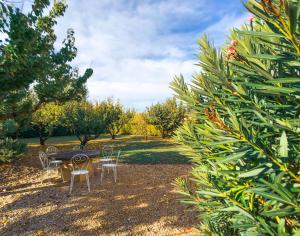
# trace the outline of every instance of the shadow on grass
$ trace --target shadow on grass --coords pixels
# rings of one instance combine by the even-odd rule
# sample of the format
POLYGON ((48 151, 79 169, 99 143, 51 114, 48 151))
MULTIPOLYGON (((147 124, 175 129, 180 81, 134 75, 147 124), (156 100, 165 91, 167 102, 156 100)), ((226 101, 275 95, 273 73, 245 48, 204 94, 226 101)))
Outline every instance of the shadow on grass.
POLYGON ((180 148, 180 146, 175 144, 170 141, 160 140, 152 140, 150 141, 137 141, 126 143, 119 147, 123 152, 122 158, 122 162, 132 164, 182 164, 189 163, 190 159, 186 156, 180 148))
POLYGON ((139 152, 127 152, 122 159, 122 162, 130 164, 180 164, 189 163, 190 159, 176 151, 165 151, 155 152, 147 151, 143 152, 141 151, 139 152))
MULTIPOLYGON (((114 155, 117 155, 118 150, 122 150, 121 161, 125 163, 132 164, 180 164, 189 163, 190 159, 182 150, 181 146, 175 143, 170 139, 162 139, 158 137, 152 137, 147 141, 140 136, 133 136, 123 135, 114 140, 110 139, 108 136, 104 136, 98 139, 90 141, 85 149, 97 149, 101 151, 104 145, 112 145, 114 148, 114 155)), ((79 143, 75 137, 53 137, 51 141, 47 145, 53 145, 58 147, 61 153, 62 152, 70 151, 74 145, 79 143)), ((35 143, 30 146, 27 155, 29 157, 29 161, 27 164, 26 161, 27 157, 22 160, 23 165, 39 167, 40 165, 37 155, 39 150, 45 150, 47 146, 39 146, 33 139, 29 141, 35 143), (35 157, 35 164, 31 157, 35 157)))

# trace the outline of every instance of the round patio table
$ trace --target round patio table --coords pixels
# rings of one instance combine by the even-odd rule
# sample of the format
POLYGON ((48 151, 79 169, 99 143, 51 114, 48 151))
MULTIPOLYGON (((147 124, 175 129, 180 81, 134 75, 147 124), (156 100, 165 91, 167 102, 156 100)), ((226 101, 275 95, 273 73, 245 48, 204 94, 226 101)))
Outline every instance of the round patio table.
MULTIPOLYGON (((51 159, 60 160, 64 162, 61 164, 62 174, 63 175, 65 180, 70 180, 71 174, 70 174, 73 169, 72 170, 72 165, 71 161, 72 157, 78 154, 82 154, 87 155, 90 159, 87 168, 89 171, 89 175, 95 175, 95 169, 94 167, 92 158, 97 157, 99 157, 100 153, 100 151, 98 150, 75 150, 77 151, 72 151, 57 153, 48 155, 49 158, 51 159)), ((79 176, 80 183, 81 181, 85 181, 85 176, 79 176)))

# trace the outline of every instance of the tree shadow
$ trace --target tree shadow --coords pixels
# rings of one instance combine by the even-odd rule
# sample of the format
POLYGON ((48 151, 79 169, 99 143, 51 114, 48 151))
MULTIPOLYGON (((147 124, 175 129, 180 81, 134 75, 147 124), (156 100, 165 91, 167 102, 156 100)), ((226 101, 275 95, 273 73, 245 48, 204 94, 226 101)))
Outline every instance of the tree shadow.
POLYGON ((176 151, 158 151, 154 152, 148 151, 144 151, 146 152, 134 152, 127 154, 124 155, 124 158, 122 158, 122 162, 132 164, 180 164, 189 163, 190 159, 176 151))
POLYGON ((14 200, 0 208, 0 216, 7 220, 0 231, 1 235, 34 234, 39 231, 49 235, 95 235, 104 234, 149 235, 165 235, 171 232, 173 233, 196 224, 196 213, 191 211, 185 206, 178 203, 176 194, 171 184, 175 177, 186 174, 191 168, 187 165, 123 165, 118 172, 118 182, 114 184, 112 174, 105 173, 104 183, 100 186, 99 174, 92 179, 92 191, 88 193, 84 184, 75 185, 74 195, 68 195, 69 183, 47 186, 34 183, 30 191, 23 192, 18 187, 9 193, 12 195, 0 195, 6 202, 11 196, 14 200))

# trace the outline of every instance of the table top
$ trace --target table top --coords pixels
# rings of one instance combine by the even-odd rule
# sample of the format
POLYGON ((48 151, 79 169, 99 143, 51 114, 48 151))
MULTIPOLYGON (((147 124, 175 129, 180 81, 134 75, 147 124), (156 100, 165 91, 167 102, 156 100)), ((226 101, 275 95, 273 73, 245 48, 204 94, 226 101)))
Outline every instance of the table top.
POLYGON ((72 151, 64 152, 53 154, 48 155, 50 159, 67 160, 71 160, 72 157, 78 154, 84 154, 88 156, 89 157, 96 157, 100 155, 100 151, 98 150, 75 150, 77 151, 72 151))

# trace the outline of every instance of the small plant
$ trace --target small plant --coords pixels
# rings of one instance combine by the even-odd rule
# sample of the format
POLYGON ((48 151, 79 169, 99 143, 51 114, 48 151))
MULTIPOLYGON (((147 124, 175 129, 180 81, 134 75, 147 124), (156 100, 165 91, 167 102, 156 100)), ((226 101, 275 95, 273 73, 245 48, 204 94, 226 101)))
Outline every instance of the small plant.
POLYGON ((0 162, 2 163, 6 163, 14 161, 19 159, 26 150, 26 144, 14 139, 10 138, 0 139, 0 162))

